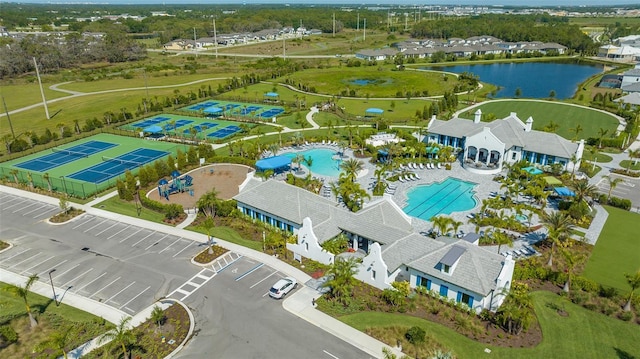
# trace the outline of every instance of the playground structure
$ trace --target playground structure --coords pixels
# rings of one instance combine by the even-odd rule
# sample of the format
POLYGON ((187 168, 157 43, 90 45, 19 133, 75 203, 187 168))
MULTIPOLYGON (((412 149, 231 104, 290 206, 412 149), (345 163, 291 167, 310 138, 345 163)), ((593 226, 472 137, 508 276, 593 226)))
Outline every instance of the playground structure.
POLYGON ((190 194, 193 195, 193 190, 191 190, 193 183, 193 179, 191 176, 187 175, 180 177, 180 173, 176 170, 171 173, 172 178, 171 182, 170 182, 163 178, 158 183, 158 192, 160 197, 169 200, 169 196, 174 193, 183 193, 188 190, 190 194))

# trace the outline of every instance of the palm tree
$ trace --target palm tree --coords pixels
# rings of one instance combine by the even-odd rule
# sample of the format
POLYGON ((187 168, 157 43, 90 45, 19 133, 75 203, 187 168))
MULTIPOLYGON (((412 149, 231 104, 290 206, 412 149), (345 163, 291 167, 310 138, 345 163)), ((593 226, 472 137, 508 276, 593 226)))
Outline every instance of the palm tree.
POLYGON ((571 179, 574 180, 575 180, 575 173, 576 165, 578 161, 576 154, 572 154, 570 160, 571 164, 572 162, 572 166, 571 179))
POLYGON ((209 254, 213 254, 213 243, 212 231, 215 226, 215 224, 212 217, 207 217, 203 222, 201 225, 202 227, 205 231, 207 235, 207 242, 209 245, 208 252, 209 254))
POLYGON ((532 323, 535 318, 533 302, 527 285, 523 283, 514 283, 508 295, 503 303, 497 313, 498 322, 505 328, 509 334, 519 335, 524 330, 532 323))
POLYGON ((568 294, 570 293, 571 281, 573 275, 576 267, 584 261, 585 257, 584 255, 577 253, 573 253, 567 249, 562 249, 561 252, 565 260, 565 267, 567 275, 567 279, 562 290, 568 294))
POLYGON ((26 311, 29 317, 30 323, 30 327, 33 328, 38 324, 33 315, 29 304, 28 297, 31 287, 39 278, 37 274, 33 274, 28 277, 27 281, 24 286, 9 285, 7 290, 14 295, 23 299, 25 306, 26 311))
POLYGON ((637 163, 637 158, 640 158, 640 148, 633 150, 632 149, 628 149, 629 164, 627 167, 627 171, 625 172, 629 173, 632 163, 631 159, 635 160, 633 162, 634 167, 637 163))
POLYGON ((364 164, 360 161, 354 158, 344 161, 340 164, 340 168, 343 172, 340 176, 344 175, 344 179, 345 178, 353 183, 357 177, 358 173, 363 170, 364 164))
POLYGON ((73 336, 73 326, 68 326, 65 328, 61 328, 57 330, 52 332, 47 340, 39 345, 40 349, 48 348, 53 349, 59 353, 61 353, 64 359, 68 359, 68 356, 66 347, 70 344, 71 339, 73 336))
POLYGON ((52 187, 50 179, 50 176, 47 171, 43 174, 43 178, 47 183, 49 193, 50 192, 52 192, 52 187))
POLYGON ((639 287, 640 289, 640 270, 639 270, 632 274, 625 274, 628 283, 631 288, 631 293, 630 291, 629 297, 624 307, 625 312, 626 311, 630 311, 631 309, 631 305, 634 293, 639 287))
POLYGON ((500 253, 501 247, 503 245, 508 245, 509 247, 513 247, 513 238, 505 233, 500 231, 493 231, 492 236, 493 238, 495 243, 498 244, 498 252, 496 253, 500 253))
POLYGON ((418 358, 418 345, 423 343, 425 341, 426 333, 424 329, 418 326, 414 326, 409 328, 407 332, 405 333, 405 337, 409 343, 414 346, 415 353, 415 357, 418 358))
POLYGON ((60 132, 60 138, 63 138, 65 125, 63 122, 61 122, 56 125, 59 128, 60 132))
POLYGON ((575 135, 573 139, 575 142, 578 139, 579 133, 583 131, 583 129, 580 124, 577 124, 575 128, 571 128, 570 131, 575 133, 575 135))
POLYGON ((273 173, 275 173, 273 169, 267 169, 269 170, 265 170, 258 172, 257 173, 258 176, 261 177, 262 181, 266 181, 267 180, 275 174, 273 173))
POLYGON ((598 148, 602 148, 602 141, 608 132, 608 129, 600 128, 598 132, 598 137, 599 143, 598 148))
POLYGON ((281 148, 282 144, 282 140, 281 133, 283 132, 284 128, 281 126, 277 126, 276 129, 277 134, 278 133, 279 141, 279 145, 281 148))
POLYGON ((152 311, 149 319, 156 323, 156 327, 158 328, 162 326, 166 318, 166 316, 163 310, 157 305, 155 305, 152 311))
POLYGON ((351 297, 351 292, 355 282, 354 276, 357 272, 357 268, 360 262, 356 258, 342 259, 338 257, 331 266, 327 273, 328 277, 332 279, 325 282, 324 286, 329 288, 329 295, 345 305, 347 305, 351 297))
POLYGON ((580 203, 584 199, 588 197, 592 197, 596 194, 598 190, 596 186, 592 185, 586 180, 582 180, 578 181, 574 181, 571 186, 574 191, 575 195, 575 199, 576 203, 580 203))
POLYGON ((551 248, 547 265, 550 267, 553 265, 553 255, 557 245, 568 238, 570 232, 573 227, 570 216, 559 211, 555 211, 550 213, 544 211, 541 218, 543 225, 547 228, 548 234, 548 238, 551 242, 551 248))
POLYGON ((11 169, 9 173, 12 175, 16 184, 19 184, 19 181, 17 176, 19 172, 17 169, 11 169))
POLYGON ((444 234, 447 232, 449 224, 451 220, 452 219, 448 217, 443 215, 439 215, 431 218, 430 220, 433 224, 433 227, 436 231, 438 235, 444 234))
POLYGON ((607 180, 609 187, 609 189, 607 198, 607 202, 608 204, 613 190, 616 188, 619 183, 623 181, 623 179, 621 178, 614 178, 608 175, 603 177, 604 178, 607 180))
POLYGON ((216 207, 218 200, 217 196, 219 191, 212 189, 198 199, 196 206, 200 209, 199 210, 203 211, 206 216, 211 218, 215 217, 216 207))
POLYGON ((122 352, 124 356, 124 359, 128 359, 127 347, 135 342, 136 338, 133 332, 129 327, 129 324, 132 318, 130 317, 123 317, 116 327, 112 330, 106 333, 101 337, 100 342, 103 343, 108 341, 112 341, 121 346, 122 352))

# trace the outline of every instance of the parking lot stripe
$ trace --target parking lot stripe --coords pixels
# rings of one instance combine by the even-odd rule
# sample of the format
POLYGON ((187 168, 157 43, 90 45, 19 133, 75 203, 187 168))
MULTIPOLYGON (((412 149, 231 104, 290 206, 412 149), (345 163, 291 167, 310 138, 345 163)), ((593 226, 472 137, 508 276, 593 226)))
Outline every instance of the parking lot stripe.
MULTIPOLYGON (((173 293, 177 292, 182 294, 186 296, 187 296, 192 293, 186 291, 179 288, 173 291, 175 292, 173 293)), ((185 296, 183 299, 186 298, 185 296)))
POLYGON ((3 210, 6 210, 16 206, 19 205, 25 201, 18 201, 18 202, 12 205, 7 207, 3 207, 3 210))
POLYGON ((127 226, 119 231, 118 231, 107 238, 108 239, 110 239, 114 237, 132 226, 128 225, 127 226))
POLYGON ((0 264, 2 262, 5 262, 13 258, 30 250, 29 248, 28 248, 23 251, 15 254, 9 257, 2 260, 0 260, 0 264))
POLYGON ((43 253, 42 252, 38 252, 38 253, 28 258, 16 263, 8 268, 13 268, 18 265, 22 263, 30 260, 35 257, 36 257, 43 253))
POLYGON ((27 215, 39 210, 44 207, 46 207, 46 205, 42 205, 40 206, 35 209, 25 213, 23 213, 23 216, 27 215))
POLYGON ((176 241, 172 242, 169 246, 165 247, 162 251, 159 252, 159 254, 162 253, 167 250, 176 243, 181 240, 182 240, 182 237, 179 237, 176 241))
POLYGON ((275 271, 273 272, 264 278, 254 284, 255 285, 250 286, 251 289, 258 285, 270 277, 277 273, 277 271, 275 271))
POLYGON ((90 268, 90 269, 81 274, 70 280, 65 283, 65 284, 61 286, 64 287, 68 285, 72 282, 90 272, 94 269, 92 268, 90 268))
POLYGON ((55 256, 52 256, 47 259, 36 264, 22 271, 21 274, 25 273, 34 268, 50 260, 51 259, 55 258, 55 256))
POLYGON ((34 202, 30 204, 19 209, 12 212, 12 213, 16 213, 33 206, 38 204, 38 202, 34 202))
POLYGON ((99 226, 105 222, 109 220, 105 219, 103 220, 97 224, 82 232, 85 233, 86 233, 91 230, 99 226))
POLYGON ((68 269, 60 274, 57 275, 57 277, 61 277, 70 271, 74 269, 80 265, 78 264, 76 264, 76 265, 68 269))
POLYGON ((252 268, 235 279, 235 281, 238 281, 244 278, 261 267, 264 266, 264 263, 259 263, 259 264, 252 268))
POLYGON ((339 359, 340 358, 332 354, 325 350, 323 350, 324 353, 335 359, 339 359))
POLYGON ((77 293, 81 290, 88 286, 89 285, 102 277, 108 273, 105 273, 107 272, 103 273, 99 276, 84 285, 76 290, 75 293, 77 293))
POLYGON ((118 277, 108 284, 96 292, 94 292, 92 296, 94 296, 101 292, 101 291, 105 289, 114 283, 118 281, 122 277, 118 277))
POLYGON ((65 260, 61 262, 41 272, 39 275, 40 276, 45 275, 43 274, 47 273, 52 270, 52 269, 62 265, 69 260, 65 260))
POLYGON ((85 221, 83 221, 77 225, 72 228, 72 229, 76 229, 92 221, 92 220, 96 218, 92 216, 87 216, 85 221))
POLYGON ((154 243, 145 248, 145 251, 154 246, 158 244, 165 238, 168 236, 169 236, 169 234, 165 234, 163 237, 154 243))
POLYGON ((132 298, 127 302, 122 305, 119 309, 122 309, 123 307, 131 311, 132 312, 134 311, 129 308, 126 308, 125 306, 127 305, 140 296, 147 291, 150 287, 149 285, 148 287, 143 290, 135 296, 132 298))
POLYGON ((121 243, 132 237, 134 235, 141 231, 142 231, 143 228, 139 228, 137 231, 131 234, 120 241, 118 242, 121 243))
POLYGON ((35 218, 33 219, 43 216, 48 215, 57 211, 55 208, 50 208, 45 211, 34 216, 31 218, 35 218))
POLYGON ((100 235, 106 231, 119 224, 117 223, 119 222, 114 222, 112 225, 103 230, 96 234, 95 235, 95 236, 99 236, 100 235))
POLYGON ((134 280, 132 283, 131 283, 127 286, 115 294, 104 302, 105 303, 109 302, 110 301, 115 297, 130 287, 136 283, 134 280))
POLYGON ((172 256, 174 259, 177 256, 193 244, 196 242, 192 241, 190 243, 181 250, 172 256))
POLYGON ((132 247, 143 241, 147 238, 156 233, 157 232, 153 231, 151 233, 144 237, 140 240, 132 245, 132 247))

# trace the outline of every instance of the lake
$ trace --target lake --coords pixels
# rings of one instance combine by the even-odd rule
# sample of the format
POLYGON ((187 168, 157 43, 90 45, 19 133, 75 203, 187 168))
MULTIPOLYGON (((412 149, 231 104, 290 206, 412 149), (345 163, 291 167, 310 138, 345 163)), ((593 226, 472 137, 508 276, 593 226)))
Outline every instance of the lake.
POLYGON ((475 64, 447 66, 437 66, 423 67, 425 69, 458 73, 469 72, 479 76, 480 81, 496 85, 500 88, 493 97, 498 98, 510 98, 515 97, 516 88, 520 88, 521 92, 520 98, 548 98, 551 91, 555 91, 557 99, 565 99, 573 97, 580 84, 593 75, 603 72, 603 65, 571 62, 525 62, 523 63, 509 63, 475 64))

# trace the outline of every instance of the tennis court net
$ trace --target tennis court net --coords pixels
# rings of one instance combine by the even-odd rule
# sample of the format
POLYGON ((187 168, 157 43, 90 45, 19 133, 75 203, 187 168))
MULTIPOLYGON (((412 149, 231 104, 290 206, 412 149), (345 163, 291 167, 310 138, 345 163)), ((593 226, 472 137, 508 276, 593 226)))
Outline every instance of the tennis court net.
POLYGON ((64 149, 52 148, 52 152, 65 154, 79 157, 88 158, 89 156, 88 154, 79 152, 75 152, 64 149))
POLYGON ((125 160, 121 159, 113 158, 102 156, 102 160, 106 162, 110 162, 119 164, 123 165, 128 168, 130 168, 139 167, 144 165, 144 163, 140 163, 138 162, 125 160))

